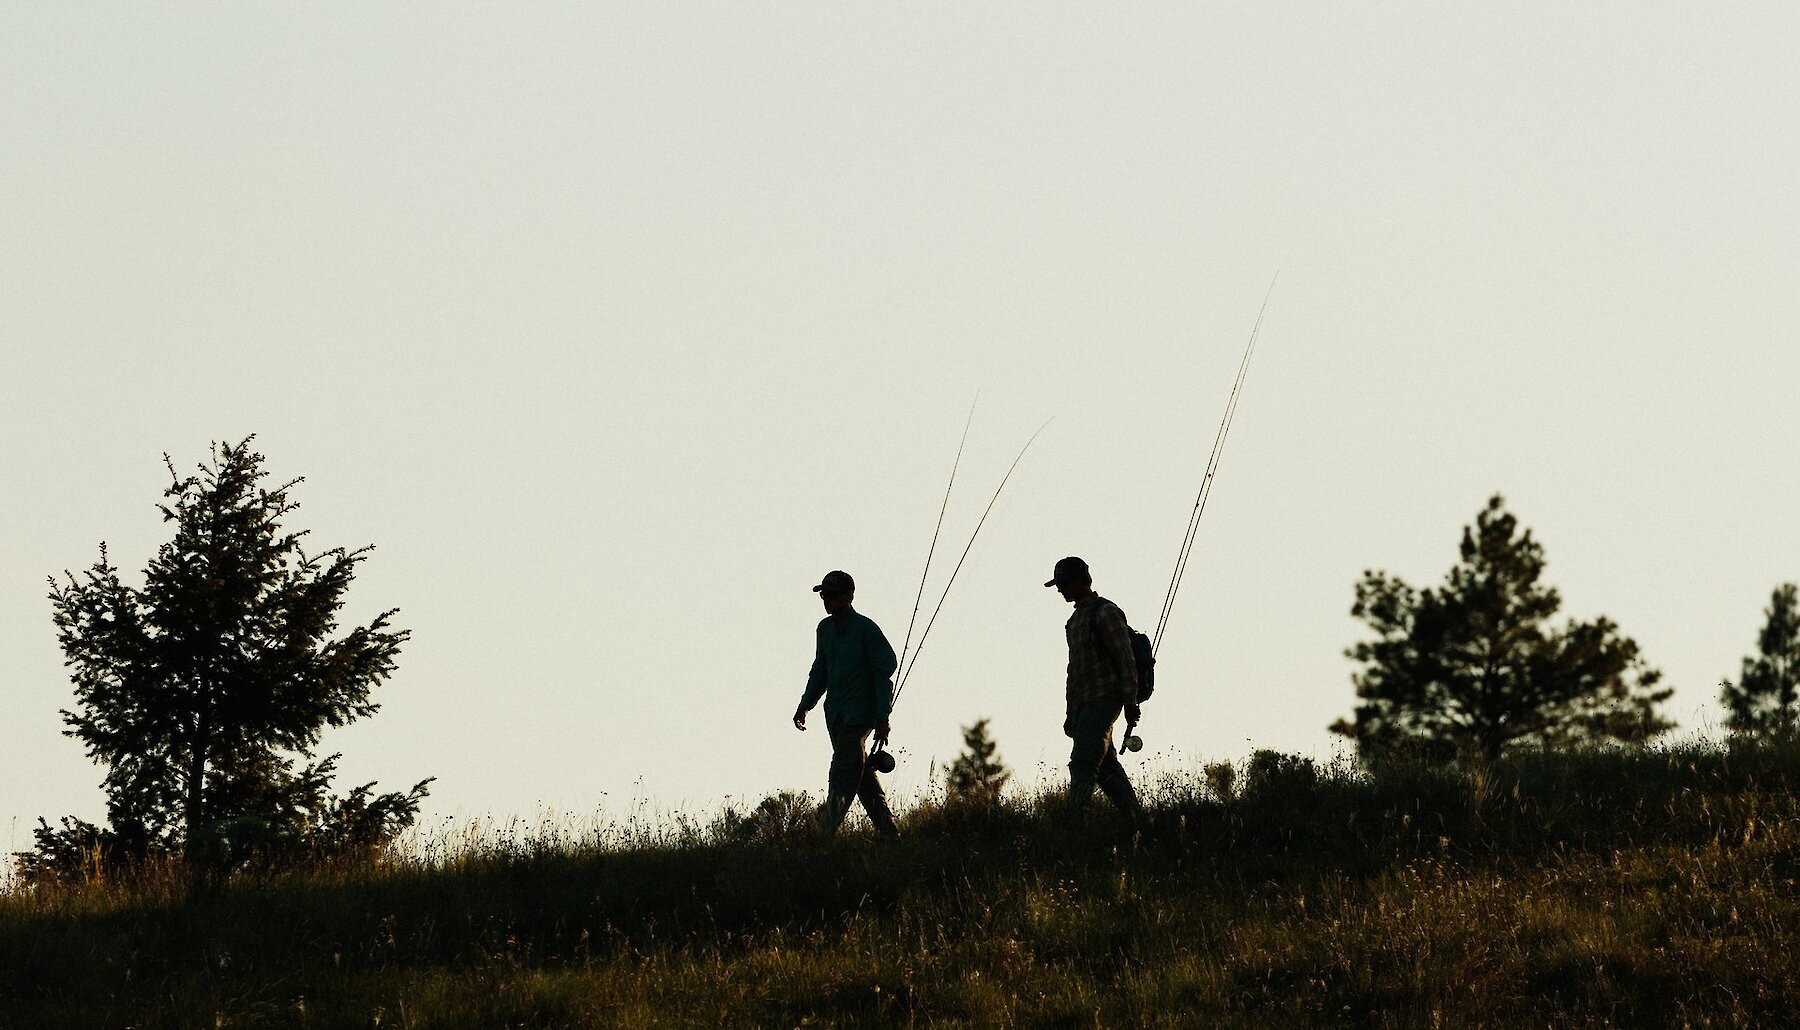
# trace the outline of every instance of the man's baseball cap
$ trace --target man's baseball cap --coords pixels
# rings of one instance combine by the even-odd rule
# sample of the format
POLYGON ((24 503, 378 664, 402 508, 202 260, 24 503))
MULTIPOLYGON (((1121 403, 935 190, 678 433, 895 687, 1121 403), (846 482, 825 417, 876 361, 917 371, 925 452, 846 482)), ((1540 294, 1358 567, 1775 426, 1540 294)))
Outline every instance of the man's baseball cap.
POLYGON ((1086 562, 1078 557, 1070 556, 1059 560, 1055 565, 1052 579, 1043 585, 1050 588, 1060 582, 1076 582, 1090 578, 1089 568, 1086 562))
POLYGON ((848 594, 854 592, 855 586, 853 578, 847 573, 840 570, 835 570, 826 574, 820 583, 811 589, 815 592, 829 594, 848 594))

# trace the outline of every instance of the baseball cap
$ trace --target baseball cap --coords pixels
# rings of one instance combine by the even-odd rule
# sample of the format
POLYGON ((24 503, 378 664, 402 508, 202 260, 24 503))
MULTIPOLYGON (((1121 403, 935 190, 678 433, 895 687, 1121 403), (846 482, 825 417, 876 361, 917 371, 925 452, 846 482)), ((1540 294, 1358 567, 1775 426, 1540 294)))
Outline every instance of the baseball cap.
POLYGON ((1070 556, 1059 560, 1055 565, 1052 579, 1044 584, 1045 588, 1054 586, 1059 582, 1070 582, 1090 578, 1089 568, 1086 562, 1078 557, 1070 556))
POLYGON ((840 570, 834 570, 826 574, 818 585, 814 586, 812 590, 819 593, 842 594, 854 593, 855 587, 854 580, 849 574, 840 570))

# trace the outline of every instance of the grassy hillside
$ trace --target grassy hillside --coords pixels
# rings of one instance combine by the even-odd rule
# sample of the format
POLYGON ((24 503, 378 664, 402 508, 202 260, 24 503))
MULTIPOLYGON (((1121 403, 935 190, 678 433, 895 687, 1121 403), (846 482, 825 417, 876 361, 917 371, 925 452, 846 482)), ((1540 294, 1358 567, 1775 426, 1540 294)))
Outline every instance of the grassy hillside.
POLYGON ((888 846, 858 833, 825 845, 809 837, 791 803, 617 838, 502 837, 432 855, 236 882, 193 896, 172 876, 0 895, 0 1027, 323 1027, 839 1025, 1218 1026, 1779 1025, 1800 1012, 1799 749, 1691 746, 1649 751, 1517 756, 1480 776, 1410 768, 1374 778, 1266 754, 1249 763, 1230 790, 1177 779, 1152 787, 1153 824, 1134 850, 1105 815, 1080 828, 1048 796, 977 811, 925 805, 903 815, 904 840, 888 846))

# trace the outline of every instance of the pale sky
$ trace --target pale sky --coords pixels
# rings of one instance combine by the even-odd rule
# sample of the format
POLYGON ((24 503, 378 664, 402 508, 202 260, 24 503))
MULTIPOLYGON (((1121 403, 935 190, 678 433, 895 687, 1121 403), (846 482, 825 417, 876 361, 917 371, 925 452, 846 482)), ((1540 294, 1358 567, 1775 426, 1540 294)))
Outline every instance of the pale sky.
POLYGON ((352 618, 396 606, 413 636, 376 717, 329 737, 349 785, 437 779, 426 817, 615 817, 636 807, 704 813, 783 788, 823 791, 829 743, 787 724, 808 669, 821 573, 851 570, 861 609, 901 642, 964 414, 980 399, 926 606, 1020 443, 1051 416, 978 540, 895 716, 896 795, 913 797, 981 716, 1025 784, 1062 778, 1063 601, 1041 586, 1057 557, 1078 553, 1138 626, 1151 629, 1239 355, 1272 275, 1280 279, 1162 657, 1143 732, 1162 769, 1244 757, 1256 746, 1330 756, 1329 722, 1352 709, 1353 585, 1367 567, 1434 584, 1452 564, 1460 531, 1496 490, 1544 544, 1569 617, 1612 617, 1677 690, 1666 711, 1687 732, 1718 728, 1717 681, 1736 676, 1776 584, 1800 579, 1800 405, 1800 9, 1791 4, 1210 4, 56 5, 0 5, 0 471, 0 846, 25 847, 36 816, 102 818, 101 772, 60 729, 72 696, 51 625, 46 576, 93 563, 100 540, 134 574, 169 534, 158 515, 164 451, 191 467, 214 441, 255 433, 276 477, 306 476, 293 524, 320 546, 376 544, 351 593, 352 618))

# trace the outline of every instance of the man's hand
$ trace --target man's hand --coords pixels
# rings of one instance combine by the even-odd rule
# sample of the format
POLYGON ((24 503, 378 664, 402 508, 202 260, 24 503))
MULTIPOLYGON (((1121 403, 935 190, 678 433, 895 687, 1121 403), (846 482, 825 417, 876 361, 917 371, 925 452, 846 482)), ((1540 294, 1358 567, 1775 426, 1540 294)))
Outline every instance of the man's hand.
POLYGON ((806 729, 806 711, 803 709, 796 709, 792 720, 796 729, 803 731, 806 729))
POLYGON ((1133 703, 1129 703, 1124 706, 1124 713, 1128 722, 1128 726, 1134 727, 1140 721, 1141 715, 1140 705, 1133 703))
POLYGON ((884 719, 877 724, 875 731, 875 741, 877 745, 885 747, 889 739, 891 728, 889 721, 884 719))

